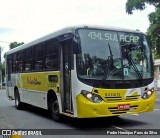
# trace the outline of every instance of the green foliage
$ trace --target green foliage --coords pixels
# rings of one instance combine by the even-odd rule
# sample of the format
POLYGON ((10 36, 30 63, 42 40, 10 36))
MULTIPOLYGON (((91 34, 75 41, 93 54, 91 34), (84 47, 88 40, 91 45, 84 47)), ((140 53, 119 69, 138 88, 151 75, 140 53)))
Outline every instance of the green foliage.
POLYGON ((144 10, 145 9, 145 5, 144 0, 128 0, 126 4, 126 12, 129 14, 133 14, 133 10, 144 10))
POLYGON ((129 14, 133 14, 133 11, 136 10, 144 10, 146 8, 146 4, 148 4, 152 5, 156 7, 159 7, 160 3, 160 0, 127 0, 126 7, 126 12, 129 14))
MULTIPOLYGON (((16 42, 11 42, 9 46, 10 49, 12 49, 24 44, 24 42, 19 43, 15 41, 16 42)), ((4 53, 4 60, 6 57, 6 53, 4 53)))
POLYGON ((148 29, 147 33, 150 38, 153 52, 155 53, 155 58, 160 58, 160 7, 157 7, 155 12, 150 13, 149 16, 150 25, 148 29))
POLYGON ((16 42, 12 42, 12 44, 11 42, 9 46, 10 48, 11 49, 12 49, 21 45, 25 43, 23 42, 20 43, 16 42))
POLYGON ((148 15, 150 23, 150 25, 147 31, 147 34, 150 40, 150 43, 152 47, 152 51, 154 52, 155 58, 156 60, 156 58, 160 58, 160 0, 127 0, 126 7, 126 12, 129 14, 133 14, 133 11, 136 10, 144 10, 146 8, 146 4, 149 4, 155 6, 155 12, 153 12, 148 15))

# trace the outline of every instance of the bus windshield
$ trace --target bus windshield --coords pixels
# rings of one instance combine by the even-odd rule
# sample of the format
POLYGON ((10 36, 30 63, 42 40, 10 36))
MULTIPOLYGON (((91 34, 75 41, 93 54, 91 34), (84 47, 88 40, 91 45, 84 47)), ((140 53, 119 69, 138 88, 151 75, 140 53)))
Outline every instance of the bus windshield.
POLYGON ((109 31, 105 30, 91 29, 80 29, 79 28, 78 33, 80 37, 80 42, 79 51, 77 57, 77 68, 78 76, 81 78, 85 79, 106 80, 135 80, 152 78, 152 64, 151 53, 150 48, 147 42, 146 36, 144 34, 128 32, 109 31))

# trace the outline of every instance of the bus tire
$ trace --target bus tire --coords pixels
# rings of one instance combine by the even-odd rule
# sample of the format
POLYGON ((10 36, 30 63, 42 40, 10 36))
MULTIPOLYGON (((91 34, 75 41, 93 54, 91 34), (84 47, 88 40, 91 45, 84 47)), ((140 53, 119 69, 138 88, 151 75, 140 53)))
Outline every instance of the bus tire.
POLYGON ((18 89, 15 89, 15 94, 14 92, 15 98, 15 105, 16 109, 20 110, 23 109, 23 104, 20 100, 20 97, 18 89))
POLYGON ((50 102, 50 111, 52 119, 57 122, 61 122, 62 120, 62 116, 59 111, 59 107, 58 100, 56 99, 52 99, 50 102))

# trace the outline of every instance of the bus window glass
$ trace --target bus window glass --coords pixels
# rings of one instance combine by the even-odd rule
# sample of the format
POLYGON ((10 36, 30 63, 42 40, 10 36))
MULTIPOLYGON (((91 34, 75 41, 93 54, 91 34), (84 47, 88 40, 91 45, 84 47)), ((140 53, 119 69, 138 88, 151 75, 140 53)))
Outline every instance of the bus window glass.
POLYGON ((34 70, 39 71, 41 71, 43 68, 43 49, 42 44, 38 44, 38 47, 37 44, 34 48, 34 56, 35 54, 34 63, 34 70))
POLYGON ((28 48, 25 50, 24 63, 24 71, 27 72, 31 71, 32 67, 32 48, 28 48))
MULTIPOLYGON (((120 49, 119 45, 117 32, 106 31, 92 30, 79 30, 80 37, 81 43, 81 51, 79 55, 78 56, 78 72, 80 76, 80 77, 84 78, 97 79, 102 79, 104 75, 105 71, 106 68, 111 56, 113 55, 114 59, 119 59, 121 56, 120 49)), ((122 79, 122 75, 121 73, 114 75, 114 79, 122 79)), ((110 66, 108 72, 114 70, 114 66, 110 66)))
POLYGON ((16 54, 17 53, 13 54, 12 63, 12 72, 16 72, 16 56, 17 58, 16 54))
POLYGON ((45 42, 45 69, 48 70, 57 70, 58 68, 58 41, 55 39, 51 39, 53 40, 49 40, 45 42))
POLYGON ((129 70, 128 71, 128 75, 124 75, 125 77, 123 78, 128 79, 136 79, 137 77, 140 78, 151 78, 151 59, 151 55, 147 41, 145 35, 140 35, 132 33, 119 33, 120 41, 120 45, 122 48, 122 57, 124 62, 123 62, 125 69, 129 70), (129 39, 125 41, 124 41, 125 39, 129 39), (122 37, 125 36, 126 36, 126 38, 122 37), (127 61, 129 62, 126 62, 127 61))
POLYGON ((17 53, 17 61, 16 59, 17 72, 22 72, 23 68, 23 63, 24 51, 21 51, 17 53))
POLYGON ((77 56, 77 66, 78 74, 81 78, 86 79, 90 79, 111 80, 133 80, 145 78, 151 78, 151 63, 149 47, 145 38, 145 35, 141 35, 137 33, 121 32, 101 30, 83 29, 79 29, 81 30, 78 30, 80 37, 80 50, 78 55, 77 56))

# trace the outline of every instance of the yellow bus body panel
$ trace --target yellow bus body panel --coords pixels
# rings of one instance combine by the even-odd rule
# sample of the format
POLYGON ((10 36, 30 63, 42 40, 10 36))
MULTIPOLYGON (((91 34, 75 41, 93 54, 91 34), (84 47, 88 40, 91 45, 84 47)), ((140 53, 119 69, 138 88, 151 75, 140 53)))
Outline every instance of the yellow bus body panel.
MULTIPOLYGON (((115 101, 106 102, 108 101, 103 100, 99 103, 94 103, 85 98, 82 94, 79 94, 76 99, 77 99, 77 114, 78 118, 87 118, 102 117, 113 116, 117 116, 127 114, 137 114, 145 112, 149 112, 153 110, 154 109, 155 99, 155 92, 153 92, 153 93, 149 99, 145 100, 140 97, 139 99, 135 100, 122 101, 118 101, 114 102, 115 101), (124 110, 118 109, 118 105, 122 105, 124 104, 130 104, 130 108, 126 110, 124 110)), ((125 90, 117 90, 119 89, 113 91, 117 91, 123 94, 122 98, 123 97, 125 92, 123 91, 125 90)), ((102 91, 101 96, 104 99, 104 94, 102 91)), ((135 92, 134 94, 136 94, 135 92)))
POLYGON ((33 73, 35 72, 31 73, 25 73, 21 74, 21 79, 17 79, 17 84, 18 88, 22 88, 22 89, 35 91, 44 92, 49 92, 47 91, 51 89, 54 90, 56 92, 58 92, 58 89, 56 88, 60 87, 60 73, 59 71, 55 72, 54 71, 52 72, 47 72, 33 73), (57 76, 58 80, 57 82, 49 82, 48 77, 50 76, 53 75, 57 76))

